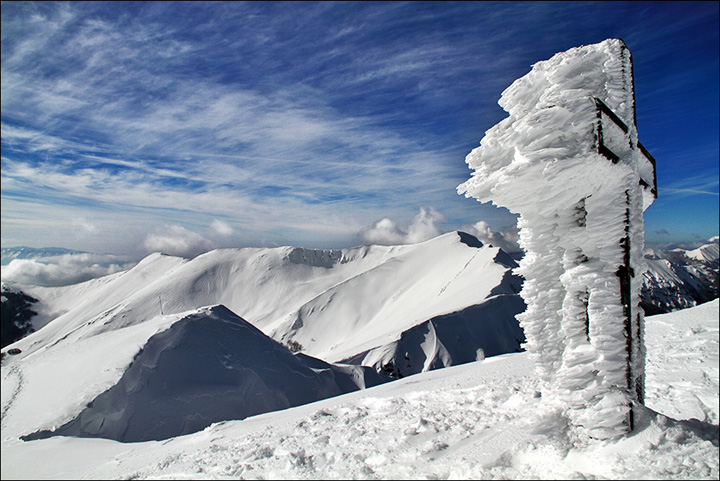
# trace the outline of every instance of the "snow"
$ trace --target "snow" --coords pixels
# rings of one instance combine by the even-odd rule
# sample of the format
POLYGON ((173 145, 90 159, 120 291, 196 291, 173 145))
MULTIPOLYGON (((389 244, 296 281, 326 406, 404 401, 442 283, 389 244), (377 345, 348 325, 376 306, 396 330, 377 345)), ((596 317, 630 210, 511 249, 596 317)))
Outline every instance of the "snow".
POLYGON ((486 301, 491 295, 492 289, 501 283, 504 276, 510 266, 497 262, 498 249, 487 247, 474 248, 462 243, 455 232, 418 245, 414 249, 399 254, 392 259, 326 290, 305 304, 280 324, 272 327, 273 337, 283 339, 288 336, 301 343, 311 355, 333 362, 341 361, 364 351, 396 341, 398 332, 404 332, 432 317, 453 312, 486 301), (331 337, 324 335, 331 328, 335 334, 331 337), (278 331, 288 333, 279 336, 278 331))
MULTIPOLYGON (((377 348, 389 352, 389 358, 403 358, 405 353, 393 349, 403 334, 436 317, 460 312, 490 302, 497 307, 497 315, 486 316, 484 322, 495 323, 495 330, 486 329, 483 338, 459 345, 450 353, 451 358, 473 360, 478 349, 497 351, 501 343, 505 352, 517 351, 520 345, 507 345, 506 338, 523 337, 513 316, 525 308, 512 288, 519 285, 517 278, 506 274, 516 264, 498 248, 483 245, 466 233, 451 232, 422 243, 399 246, 367 246, 331 251, 287 247, 273 248, 218 249, 189 260, 153 253, 129 271, 71 286, 52 288, 23 286, 21 290, 43 301, 37 308, 43 323, 54 321, 16 344, 26 354, 59 340, 91 337, 103 332, 142 323, 161 314, 176 314, 207 306, 222 304, 272 338, 283 343, 293 340, 300 343, 305 354, 332 362, 348 361, 377 348)), ((426 365, 424 358, 435 354, 421 351, 403 373, 418 372, 426 365)), ((485 311, 479 307, 470 310, 479 315, 485 311)), ((440 364, 458 363, 449 359, 440 364)), ((370 357, 364 365, 372 365, 370 357)))
POLYGON ((645 262, 648 268, 643 274, 643 284, 640 291, 644 301, 644 307, 649 305, 649 310, 654 314, 681 309, 704 303, 718 296, 718 253, 717 237, 710 239, 698 248, 690 250, 679 248, 664 250, 646 249, 645 262))
MULTIPOLYGON (((122 376, 112 387, 93 398, 77 417, 63 426, 32 434, 24 439, 36 439, 57 435, 101 437, 128 442, 164 439, 201 430, 214 422, 235 419, 306 403, 387 381, 368 368, 348 367, 351 371, 336 370, 321 361, 295 356, 285 347, 271 340, 254 327, 222 306, 213 306, 182 315, 169 325, 169 317, 159 318, 156 323, 165 324, 165 329, 152 335, 122 371, 122 376)), ((73 355, 90 365, 98 353, 73 351, 73 355)), ((13 402, 23 403, 26 392, 15 394, 13 402)), ((62 366, 64 361, 49 355, 48 362, 62 366)), ((86 373, 86 379, 93 377, 91 371, 86 373)), ((50 380, 44 379, 41 384, 47 385, 50 380)), ((31 360, 27 365, 37 367, 31 360)))
POLYGON ((643 290, 647 292, 648 298, 652 298, 657 305, 667 311, 691 307, 697 304, 691 293, 703 290, 703 286, 699 279, 690 270, 695 267, 678 265, 666 259, 658 258, 645 258, 648 268, 643 274, 644 279, 643 290))
MULTIPOLYGON (((557 403, 539 394, 541 381, 535 374, 528 353, 506 354, 458 366, 421 373, 381 385, 308 404, 235 421, 219 422, 197 433, 159 441, 124 443, 103 439, 61 437, 25 442, 18 439, 42 414, 56 388, 76 378, 77 387, 88 379, 81 373, 45 379, 44 390, 8 406, 6 392, 16 392, 18 373, 24 371, 32 358, 16 359, 3 365, 2 479, 227 479, 647 479, 716 479, 720 475, 717 420, 720 412, 716 401, 699 410, 694 395, 718 399, 718 300, 694 308, 647 318, 647 408, 639 408, 635 431, 616 440, 585 440, 575 437, 557 403)), ((111 335, 119 336, 122 330, 96 338, 97 349, 112 354, 111 335)), ((19 391, 33 388, 28 376, 19 391)))
POLYGON ((717 237, 715 237, 715 243, 706 244, 696 249, 691 250, 686 252, 686 255, 690 258, 709 263, 713 262, 717 263, 720 256, 720 247, 717 241, 717 237))
POLYGON ((72 286, 52 288, 24 288, 42 297, 45 316, 60 314, 41 329, 10 345, 22 352, 13 358, 15 368, 4 382, 3 395, 7 406, 37 403, 38 417, 14 419, 19 411, 9 410, 4 416, 19 427, 21 436, 41 437, 53 433, 103 437, 126 441, 161 439, 197 431, 216 421, 235 419, 305 403, 387 381, 386 373, 398 377, 476 360, 485 356, 518 351, 524 335, 514 316, 526 307, 517 294, 521 280, 510 272, 515 262, 497 248, 485 246, 468 234, 454 232, 423 243, 396 248, 371 246, 339 251, 320 251, 297 248, 217 250, 190 261, 154 253, 126 272, 72 286), (40 391, 72 372, 79 373, 54 389, 51 403, 40 391), (254 316, 253 324, 221 304, 202 305, 220 300, 254 316), (305 344, 302 354, 292 356, 284 345, 288 340, 305 344), (320 350, 330 345, 324 360, 312 355, 320 350), (203 376, 213 377, 208 386, 203 376), (266 327, 265 334, 255 324, 266 327))
MULTIPOLYGON (((629 307, 618 296, 618 270, 629 256, 638 273, 643 271, 643 211, 654 198, 640 183, 652 183, 652 167, 637 149, 630 54, 619 39, 557 53, 510 86, 499 102, 511 116, 492 128, 466 161, 475 172, 459 191, 519 213, 520 243, 526 253, 519 268, 504 252, 457 231, 415 244, 331 250, 293 248, 214 250, 190 260, 154 253, 132 269, 67 287, 20 287, 40 300, 37 331, 11 345, 22 352, 2 359, 2 478, 33 479, 418 479, 618 479, 719 479, 719 301, 644 319, 638 305, 642 275, 631 278, 629 307), (618 320, 631 317, 633 346, 627 351, 626 334, 618 320), (629 127, 627 134, 599 105, 599 98, 629 127), (598 140, 620 156, 616 163, 598 153, 598 140), (625 376, 628 366, 641 395, 636 398, 625 376), (292 341, 303 350, 294 354, 285 346, 292 341), (626 423, 632 401, 633 429, 626 423), (528 352, 515 352, 524 340, 528 352)), ((690 254, 705 263, 718 253, 711 246, 690 254)), ((656 268, 680 284, 684 280, 666 264, 656 268)))
POLYGON ((678 313, 664 314, 648 317, 646 325, 647 332, 646 341, 648 348, 647 370, 648 378, 662 378, 666 383, 655 383, 647 387, 647 403, 649 407, 677 419, 692 418, 716 425, 720 424, 720 420, 718 416, 720 412, 718 392, 720 361, 718 354, 719 324, 706 321, 718 317, 718 299, 678 313))
POLYGON ((473 173, 471 179, 458 187, 459 192, 483 202, 491 202, 519 214, 520 244, 525 253, 517 273, 525 278, 521 295, 529 307, 518 317, 527 337, 526 347, 544 384, 542 392, 564 401, 579 432, 591 437, 606 438, 622 435, 632 423, 631 404, 642 395, 644 356, 642 341, 643 313, 639 306, 642 279, 643 265, 644 236, 642 211, 654 200, 641 183, 654 187, 653 167, 639 150, 635 125, 632 65, 629 52, 621 40, 612 39, 596 44, 570 49, 534 65, 531 71, 504 90, 499 103, 510 116, 487 131, 479 146, 465 158, 473 173), (628 274, 627 300, 619 275, 623 268, 628 274), (602 144, 619 157, 612 161, 602 153, 602 144), (627 132, 606 112, 605 106, 620 118, 627 132))

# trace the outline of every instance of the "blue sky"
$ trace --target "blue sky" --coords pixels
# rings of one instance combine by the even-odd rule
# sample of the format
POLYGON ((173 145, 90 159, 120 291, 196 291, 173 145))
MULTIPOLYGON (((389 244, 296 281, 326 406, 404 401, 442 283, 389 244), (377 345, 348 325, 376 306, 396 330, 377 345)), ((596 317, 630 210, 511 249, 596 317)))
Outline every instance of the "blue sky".
POLYGON ((471 174, 464 160, 486 130, 506 116, 497 103, 502 91, 539 61, 570 48, 614 37, 623 39, 633 53, 639 138, 657 160, 659 199, 645 212, 647 243, 692 242, 718 235, 718 2, 254 2, 206 3, 184 2, 2 2, 2 246, 52 246, 120 254, 139 254, 153 249, 199 251, 212 247, 297 245, 323 248, 359 245, 383 229, 396 241, 480 224, 487 232, 506 233, 516 220, 508 212, 458 195, 455 188, 471 174))

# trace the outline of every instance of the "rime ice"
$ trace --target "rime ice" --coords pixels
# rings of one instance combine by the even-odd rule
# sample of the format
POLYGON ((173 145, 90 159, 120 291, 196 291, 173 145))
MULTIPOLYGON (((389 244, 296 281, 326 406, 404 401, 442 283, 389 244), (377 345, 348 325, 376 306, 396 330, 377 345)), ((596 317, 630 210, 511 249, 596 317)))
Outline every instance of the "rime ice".
POLYGON ((499 103, 510 116, 487 131, 479 146, 465 158, 473 173, 472 178, 457 188, 459 192, 483 202, 490 202, 519 214, 520 242, 526 253, 518 272, 526 278, 521 295, 529 307, 519 318, 527 338, 526 348, 532 355, 548 398, 561 403, 579 434, 599 438, 613 438, 632 429, 632 404, 643 401, 644 378, 643 313, 639 305, 644 241, 643 212, 656 197, 654 161, 637 140, 631 53, 621 39, 609 39, 601 43, 571 49, 534 65, 531 71, 504 91, 499 103))

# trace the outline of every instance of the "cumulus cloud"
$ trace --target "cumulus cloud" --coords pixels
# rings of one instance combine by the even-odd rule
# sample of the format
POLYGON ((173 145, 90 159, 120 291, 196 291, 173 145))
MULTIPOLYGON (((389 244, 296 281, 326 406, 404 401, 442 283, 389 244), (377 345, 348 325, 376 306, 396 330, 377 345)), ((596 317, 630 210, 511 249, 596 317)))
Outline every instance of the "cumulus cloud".
POLYGON ((406 243, 407 233, 402 230, 397 224, 396 222, 388 218, 384 218, 374 223, 372 227, 362 230, 360 236, 365 243, 370 244, 391 245, 402 244, 406 243))
POLYGON ((191 258, 215 248, 212 242, 201 235, 191 231, 179 225, 171 225, 165 227, 150 234, 146 237, 143 243, 143 247, 149 252, 160 252, 171 255, 191 258))
POLYGON ((128 269, 135 264, 122 257, 110 255, 85 254, 68 254, 60 256, 37 259, 14 259, 7 265, 2 267, 2 281, 30 285, 52 287, 74 284, 111 274, 128 269))
POLYGON ((435 224, 444 221, 445 217, 440 213, 431 207, 421 207, 419 212, 408 227, 404 228, 400 226, 394 221, 388 218, 384 218, 374 223, 371 227, 363 229, 359 235, 365 244, 392 245, 418 243, 428 240, 441 234, 441 230, 435 224))
POLYGON ((464 226, 462 230, 477 237, 483 243, 499 247, 506 252, 510 253, 519 252, 522 250, 519 246, 518 242, 519 238, 518 229, 516 225, 495 232, 486 221, 479 221, 472 225, 468 226, 464 226))

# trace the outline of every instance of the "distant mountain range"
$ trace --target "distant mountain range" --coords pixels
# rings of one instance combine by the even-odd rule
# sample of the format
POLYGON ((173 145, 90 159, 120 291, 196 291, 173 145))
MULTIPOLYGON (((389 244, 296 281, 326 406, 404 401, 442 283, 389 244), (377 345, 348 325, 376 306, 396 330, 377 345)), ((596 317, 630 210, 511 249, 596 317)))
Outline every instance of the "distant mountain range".
POLYGON ((41 301, 32 307, 38 314, 32 323, 36 330, 48 323, 37 335, 58 339, 88 322, 92 332, 125 327, 160 315, 183 312, 205 306, 222 304, 279 342, 292 345, 295 349, 331 362, 353 361, 401 376, 441 366, 474 360, 479 356, 518 351, 524 335, 513 317, 526 307, 518 295, 522 280, 510 272, 517 264, 499 248, 485 246, 468 234, 453 232, 419 244, 392 246, 366 246, 340 250, 314 250, 294 247, 227 249, 214 250, 190 260, 159 254, 149 255, 132 269, 79 284, 61 287, 22 287, 23 292, 41 301), (491 326, 476 327, 476 318, 491 326), (450 322, 456 326, 449 332, 444 326, 450 322), (462 335, 454 331, 464 325, 462 335))
POLYGON ((654 314, 670 312, 704 303, 719 296, 718 273, 719 257, 718 238, 714 237, 706 244, 693 250, 676 249, 661 251, 650 249, 646 250, 645 260, 648 265, 648 269, 644 274, 643 283, 641 292, 642 304, 647 314, 654 314))
MULTIPOLYGON (((518 265, 499 248, 487 246, 466 233, 452 232, 423 243, 397 246, 366 246, 340 250, 315 250, 288 247, 214 250, 190 260, 159 254, 150 255, 130 270, 64 287, 23 287, 23 294, 40 300, 27 306, 38 313, 33 319, 36 330, 13 344, 12 363, 39 358, 47 359, 60 376, 68 370, 91 369, 109 380, 95 382, 90 386, 65 386, 86 398, 86 410, 51 414, 27 440, 63 433, 78 436, 96 436, 128 441, 163 439, 199 430, 215 421, 234 419, 314 401, 412 374, 519 350, 525 336, 514 316, 526 308, 518 293, 522 281, 511 270, 518 265)), ((5 293, 21 293, 5 285, 5 293)))
MULTIPOLYGON (((252 300, 250 308, 251 319, 258 310, 259 318, 253 318, 273 337, 298 349, 317 351, 320 344, 311 332, 324 329, 331 318, 339 318, 350 324, 360 322, 358 313, 368 309, 390 309, 385 300, 369 293, 379 281, 373 279, 392 267, 379 268, 355 279, 340 279, 348 282, 347 286, 329 286, 327 292, 316 292, 317 298, 309 299, 306 306, 297 305, 300 300, 278 297, 277 292, 299 292, 303 291, 276 281, 268 285, 269 273, 257 271, 265 266, 268 272, 279 268, 269 260, 281 255, 286 255, 286 267, 302 265, 338 272, 333 266, 347 264, 377 267, 371 259, 383 256, 397 264, 408 254, 396 258, 396 253, 417 250, 406 246, 367 246, 335 251, 296 248, 262 249, 227 249, 210 252, 192 261, 181 272, 204 263, 213 264, 203 276, 209 287, 214 282, 227 291, 228 285, 243 284, 242 290, 252 300), (364 307, 360 309, 344 294, 349 285, 363 291, 364 307), (224 264, 233 265, 232 272, 244 274, 233 280, 215 276, 212 272, 225 272, 228 268, 224 264), (248 270, 244 257, 253 255, 268 262, 253 261, 253 268, 248 270), (280 313, 289 303, 298 308, 292 312, 280 313), (259 288, 254 282, 276 287, 276 290, 259 288), (267 318, 271 318, 279 326, 266 326, 267 318)), ((647 271, 643 275, 641 303, 647 314, 664 313, 693 306, 718 297, 718 238, 716 237, 696 249, 646 250, 647 271)), ((80 299, 96 285, 103 285, 114 276, 106 276, 75 287, 43 288, 3 283, 2 311, 3 347, 40 328, 59 314, 69 310, 68 299, 80 299), (84 295, 78 296, 74 292, 81 289, 84 295)), ((398 375, 406 375, 418 371, 418 363, 408 363, 398 359, 397 352, 410 336, 418 336, 418 330, 442 330, 443 323, 451 323, 455 330, 459 325, 457 319, 472 318, 480 307, 472 303, 456 302, 454 311, 431 310, 426 318, 414 325, 406 324, 407 331, 397 339, 389 339, 397 333, 390 334, 388 340, 395 348, 372 346, 359 352, 348 351, 338 356, 323 351, 317 353, 335 360, 360 363, 375 356, 377 364, 398 375)), ((3 266, 15 259, 45 259, 61 255, 89 253, 81 251, 59 248, 10 247, 1 249, 3 266)), ((154 286, 152 295, 157 297, 148 301, 155 311, 164 306, 169 312, 196 307, 203 303, 177 300, 172 294, 163 293, 164 287, 154 286)), ((506 272, 498 288, 514 295, 520 288, 522 280, 510 274, 509 269, 522 254, 514 253, 509 256, 498 251, 499 264, 506 272)), ((159 260, 155 254, 142 261, 138 271, 152 270, 156 264, 162 266, 188 263, 179 258, 164 256, 159 260)), ((406 263, 404 281, 408 286, 418 282, 412 278, 425 275, 426 267, 406 263)), ((393 287, 385 286, 391 299, 408 289, 398 281, 393 287)), ((462 244, 482 245, 474 237, 461 233, 446 234, 466 241, 462 244)), ((209 303, 224 303, 226 294, 216 293, 205 297, 209 303)), ((494 303, 514 303, 511 311, 520 311, 524 306, 504 298, 494 303)), ((461 357, 466 361, 472 356, 466 351, 461 357)), ((199 290, 196 281, 189 291, 199 290)), ((325 286, 324 282, 303 280, 325 286)), ((431 257, 442 258, 440 253, 433 253, 431 257)), ((186 299, 195 299, 199 295, 191 294, 186 299)), ((414 293, 402 294, 408 300, 414 293)), ((352 277, 352 269, 347 268, 348 275, 352 277)), ((134 272, 128 272, 126 277, 133 277, 134 272)), ((120 292, 131 292, 126 287, 120 292)), ((496 352, 491 349, 485 355, 496 352)), ((328 346, 334 351, 339 348, 328 346)))
POLYGON ((19 246, 17 247, 5 247, 0 249, 1 253, 0 264, 4 266, 9 264, 13 259, 39 259, 71 254, 89 254, 87 252, 56 247, 35 248, 23 246, 19 246))

